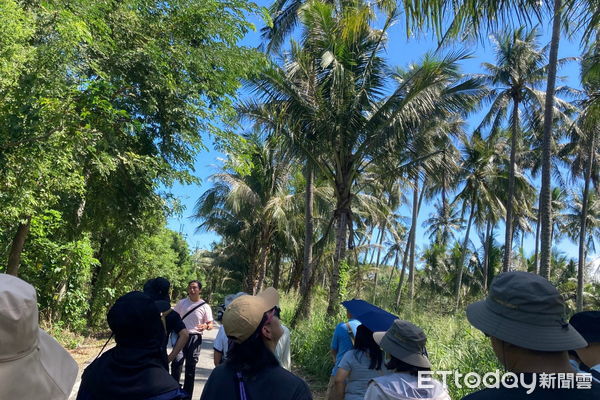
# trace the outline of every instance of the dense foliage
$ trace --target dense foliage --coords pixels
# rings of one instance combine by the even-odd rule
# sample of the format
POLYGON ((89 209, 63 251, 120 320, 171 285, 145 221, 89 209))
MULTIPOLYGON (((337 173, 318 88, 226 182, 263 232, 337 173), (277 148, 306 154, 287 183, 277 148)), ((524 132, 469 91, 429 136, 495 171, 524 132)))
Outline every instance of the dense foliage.
POLYGON ((257 12, 256 6, 246 1, 111 1, 26 1, 4 0, 0 1, 0 69, 0 256, 7 261, 6 271, 27 278, 37 287, 43 314, 50 319, 61 319, 76 329, 103 322, 106 306, 120 293, 140 286, 147 278, 162 274, 178 285, 199 272, 193 270, 187 245, 180 236, 165 229, 166 217, 179 209, 177 200, 167 193, 172 182, 194 183, 193 167, 197 152, 203 148, 202 133, 217 133, 218 120, 232 117, 232 98, 242 79, 250 76, 262 58, 256 51, 236 44, 252 28, 244 14, 257 12))

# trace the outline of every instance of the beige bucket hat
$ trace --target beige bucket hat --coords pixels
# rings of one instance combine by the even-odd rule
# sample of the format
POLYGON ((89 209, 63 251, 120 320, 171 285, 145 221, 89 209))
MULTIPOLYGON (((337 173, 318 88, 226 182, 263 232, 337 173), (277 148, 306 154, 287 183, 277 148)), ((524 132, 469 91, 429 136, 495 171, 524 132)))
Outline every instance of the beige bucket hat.
POLYGON ((0 399, 29 399, 64 400, 68 398, 77 376, 78 370, 77 364, 66 350, 49 335, 39 328, 37 301, 35 290, 31 285, 16 277, 5 274, 0 275, 0 399))

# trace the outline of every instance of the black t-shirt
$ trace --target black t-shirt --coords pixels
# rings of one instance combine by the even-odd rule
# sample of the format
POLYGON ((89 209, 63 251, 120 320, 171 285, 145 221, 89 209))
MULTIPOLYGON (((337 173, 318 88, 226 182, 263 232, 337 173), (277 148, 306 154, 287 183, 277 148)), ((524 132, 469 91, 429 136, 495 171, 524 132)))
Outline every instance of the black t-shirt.
POLYGON ((182 320, 179 314, 172 309, 165 317, 165 321, 167 336, 173 332, 178 333, 183 329, 185 329, 185 325, 182 320))
MULTIPOLYGON (((305 381, 280 366, 274 367, 267 367, 254 376, 245 378, 245 387, 249 400, 312 400, 312 395, 305 381)), ((227 362, 214 369, 204 387, 200 400, 239 400, 237 380, 234 371, 227 362)))
MULTIPOLYGON (((544 388, 540 387, 540 376, 538 373, 537 378, 538 385, 532 392, 527 395, 527 388, 520 387, 518 388, 507 388, 503 387, 497 388, 487 388, 467 395, 461 400, 557 400, 600 400, 600 385, 594 382, 588 383, 592 388, 583 388, 588 385, 582 385, 578 388, 577 383, 573 384, 571 389, 558 389, 555 380, 554 389, 544 388)), ((526 382, 531 382, 532 378, 532 374, 526 374, 526 382)))

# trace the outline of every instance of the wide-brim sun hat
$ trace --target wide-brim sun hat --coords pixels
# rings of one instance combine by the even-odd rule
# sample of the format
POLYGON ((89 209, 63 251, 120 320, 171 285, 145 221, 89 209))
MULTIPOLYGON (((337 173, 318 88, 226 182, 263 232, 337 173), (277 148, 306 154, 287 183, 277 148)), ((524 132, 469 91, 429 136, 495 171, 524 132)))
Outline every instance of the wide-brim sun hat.
POLYGON ((263 318, 265 312, 271 310, 279 304, 279 296, 277 290, 272 287, 269 287, 255 296, 249 295, 242 295, 231 302, 224 312, 222 322, 227 336, 237 343, 242 343, 252 336, 259 326, 263 318))
POLYGON ((31 285, 16 277, 0 273, 0 399, 29 399, 64 400, 68 398, 77 376, 78 370, 77 364, 66 350, 55 340, 38 326, 38 317, 37 300, 35 290, 31 285))
POLYGON ((426 368, 431 368, 431 364, 428 358, 426 348, 426 336, 422 329, 413 324, 408 321, 397 319, 386 332, 376 332, 372 334, 375 341, 385 352, 406 363, 417 367, 426 368))
POLYGON ((489 335, 506 342, 527 349, 539 351, 562 351, 578 349, 587 346, 587 341, 565 320, 565 307, 561 296, 557 289, 546 279, 538 275, 521 271, 513 271, 498 275, 491 284, 489 293, 486 299, 469 305, 466 310, 467 318, 474 327, 489 335))

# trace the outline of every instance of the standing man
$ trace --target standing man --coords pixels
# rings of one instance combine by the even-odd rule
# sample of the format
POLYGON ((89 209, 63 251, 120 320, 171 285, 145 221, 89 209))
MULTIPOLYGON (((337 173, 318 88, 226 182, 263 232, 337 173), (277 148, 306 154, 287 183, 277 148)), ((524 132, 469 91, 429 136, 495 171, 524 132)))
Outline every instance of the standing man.
POLYGON ((335 383, 334 379, 341 361, 345 353, 349 350, 353 348, 357 328, 360 324, 359 320, 354 319, 350 312, 347 312, 348 322, 340 322, 336 327, 333 334, 331 345, 331 353, 334 363, 326 394, 326 400, 333 399, 335 393, 334 386, 335 388, 335 383))
POLYGON ((201 283, 196 280, 191 280, 188 285, 188 296, 178 302, 174 309, 181 317, 189 334, 189 338, 187 343, 183 349, 183 358, 176 360, 171 363, 171 373, 175 380, 180 381, 182 367, 185 361, 184 385, 183 389, 188 395, 190 400, 193 394, 196 365, 198 361, 203 331, 212 329, 213 325, 213 319, 211 307, 199 297, 202 287, 201 283))

